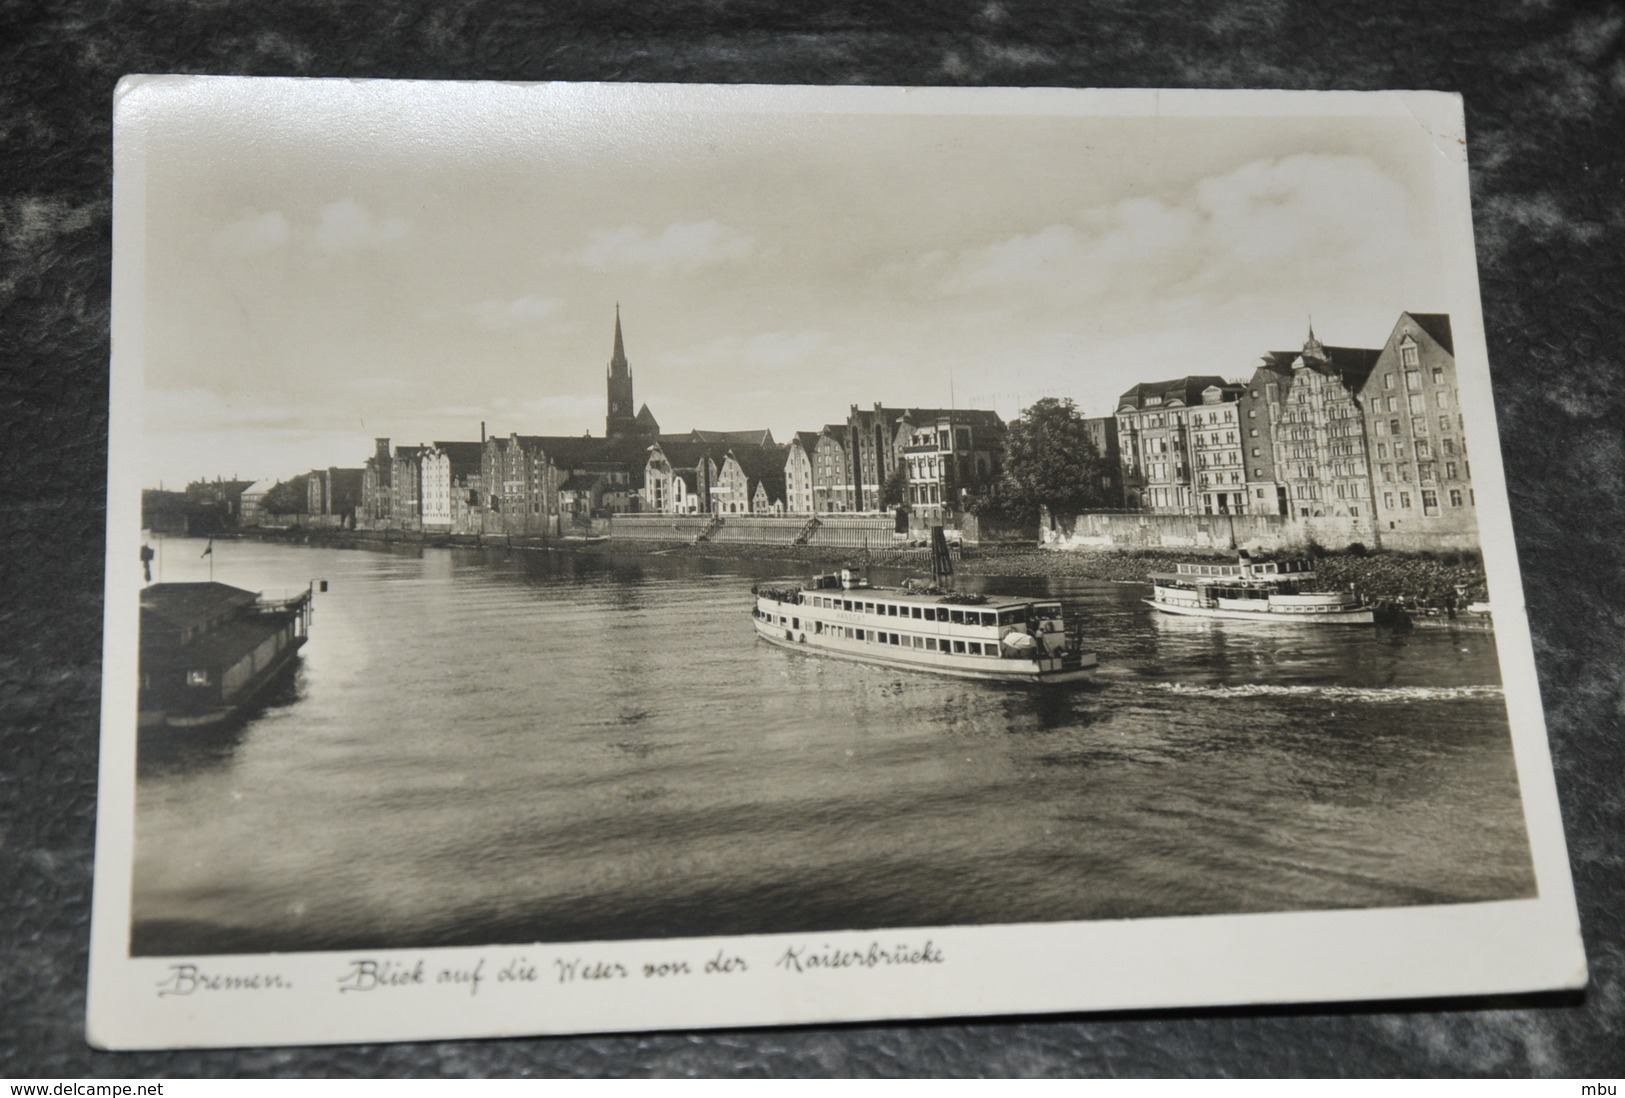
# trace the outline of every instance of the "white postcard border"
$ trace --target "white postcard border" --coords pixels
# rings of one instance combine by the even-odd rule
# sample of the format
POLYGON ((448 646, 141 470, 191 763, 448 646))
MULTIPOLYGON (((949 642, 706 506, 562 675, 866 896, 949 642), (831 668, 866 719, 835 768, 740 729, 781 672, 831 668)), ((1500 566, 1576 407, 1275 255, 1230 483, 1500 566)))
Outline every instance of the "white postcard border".
MULTIPOLYGON (((102 743, 88 1014, 88 1040, 104 1049, 301 1044, 1226 1005, 1473 996, 1580 987, 1586 972, 1498 446, 1482 444, 1473 450, 1483 557, 1496 616, 1497 644, 1539 894, 1532 900, 1365 910, 593 943, 184 958, 130 958, 139 578, 127 548, 139 544, 147 125, 174 95, 298 97, 318 81, 136 76, 121 83, 116 97, 113 312, 102 743), (400 983, 345 990, 366 961, 392 965, 400 983), (805 959, 834 952, 864 958, 837 968, 808 967, 805 959), (627 976, 593 980, 580 975, 594 961, 623 967, 627 976), (683 976, 644 975, 644 968, 683 960, 692 970, 683 976), (744 957, 745 970, 705 970, 744 957), (499 978, 529 966, 537 978, 499 978)), ((522 96, 537 111, 703 109, 770 112, 1074 113, 1134 116, 1410 115, 1432 134, 1440 158, 1433 176, 1449 267, 1458 277, 1449 294, 1463 410, 1478 438, 1489 438, 1495 423, 1474 253, 1462 108, 1459 97, 1438 93, 1342 93, 569 85, 420 84, 377 81, 367 91, 423 102, 454 98, 468 107, 522 96)))

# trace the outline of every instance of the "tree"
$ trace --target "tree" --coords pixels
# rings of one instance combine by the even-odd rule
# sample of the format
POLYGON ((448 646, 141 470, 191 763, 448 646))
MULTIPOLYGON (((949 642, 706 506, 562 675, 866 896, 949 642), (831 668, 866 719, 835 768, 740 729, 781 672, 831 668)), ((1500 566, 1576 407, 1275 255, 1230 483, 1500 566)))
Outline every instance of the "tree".
POLYGON ((1008 477, 1001 477, 984 485, 970 496, 966 503, 967 509, 980 520, 1008 529, 1032 531, 1039 519, 1038 507, 1020 494, 1008 477))
POLYGON ((1109 503, 1105 481, 1112 470, 1096 445, 1084 419, 1071 400, 1046 397, 1024 410, 1020 418, 1010 423, 1006 431, 1003 492, 1011 498, 1003 504, 1033 511, 1044 507, 1061 523, 1068 524, 1082 511, 1104 507, 1109 503))
POLYGON ((882 509, 889 509, 908 502, 909 477, 906 463, 899 461, 887 477, 882 487, 882 509))
POLYGON ((308 508, 308 487, 305 478, 295 478, 294 480, 277 482, 260 500, 260 508, 267 513, 278 516, 304 513, 308 508))

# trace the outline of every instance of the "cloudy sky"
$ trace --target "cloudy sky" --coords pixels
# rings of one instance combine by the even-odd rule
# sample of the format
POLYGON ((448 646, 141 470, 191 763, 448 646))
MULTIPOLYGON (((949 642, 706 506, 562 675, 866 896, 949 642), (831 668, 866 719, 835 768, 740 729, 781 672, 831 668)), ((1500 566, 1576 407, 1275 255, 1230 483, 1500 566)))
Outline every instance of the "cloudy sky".
POLYGON ((491 433, 600 434, 616 302, 637 387, 665 430, 769 428, 779 437, 843 419, 850 404, 991 406, 1008 417, 1040 395, 1068 396, 1098 415, 1135 382, 1203 372, 1243 378, 1260 352, 1299 346, 1309 313, 1327 343, 1380 346, 1401 309, 1442 310, 1448 297, 1436 199, 1437 139, 1404 112, 1247 118, 1198 113, 1077 114, 1082 94, 1017 93, 983 114, 984 101, 933 99, 898 91, 827 90, 810 111, 748 109, 743 90, 582 89, 287 81, 156 85, 126 104, 123 132, 145 136, 145 483, 173 485, 201 475, 284 476, 316 466, 359 466, 377 435, 407 444, 491 433))

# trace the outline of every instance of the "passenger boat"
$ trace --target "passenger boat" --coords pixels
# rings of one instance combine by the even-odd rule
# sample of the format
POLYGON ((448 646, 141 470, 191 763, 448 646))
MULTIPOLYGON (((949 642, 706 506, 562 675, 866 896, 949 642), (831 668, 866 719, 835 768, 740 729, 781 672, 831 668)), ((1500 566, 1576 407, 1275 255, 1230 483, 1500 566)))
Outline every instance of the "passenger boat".
POLYGON ((203 728, 223 724, 242 714, 263 690, 287 671, 308 637, 312 600, 310 588, 286 598, 266 598, 258 593, 215 582, 153 584, 140 591, 139 728, 203 728))
POLYGON ((1312 563, 1304 560, 1255 561, 1243 550, 1234 564, 1202 563, 1180 563, 1174 573, 1152 573, 1153 597, 1143 601, 1161 612, 1196 617, 1310 624, 1372 624, 1376 611, 1352 592, 1318 591, 1312 587, 1315 576, 1312 563))
POLYGON ((873 587, 850 567, 792 587, 755 586, 753 620, 757 637, 782 647, 889 667, 971 679, 1045 684, 1074 682, 1090 677, 1098 662, 1095 653, 1084 651, 1080 623, 1067 624, 1059 600, 956 594, 931 586, 895 588, 873 587))

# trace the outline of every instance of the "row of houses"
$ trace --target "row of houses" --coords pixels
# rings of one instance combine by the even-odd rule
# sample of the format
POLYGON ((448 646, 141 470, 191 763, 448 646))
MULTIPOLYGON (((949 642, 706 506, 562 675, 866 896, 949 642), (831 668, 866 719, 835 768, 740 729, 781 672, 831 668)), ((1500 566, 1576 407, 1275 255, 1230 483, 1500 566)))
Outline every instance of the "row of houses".
POLYGON ((1327 346, 1310 330, 1301 350, 1265 353, 1246 380, 1228 381, 1217 375, 1198 375, 1137 385, 1123 394, 1113 421, 1126 509, 1168 514, 1256 514, 1345 521, 1357 537, 1395 533, 1476 538, 1476 509, 1464 415, 1461 411, 1450 320, 1446 314, 1402 313, 1384 344, 1377 348, 1327 346))
MULTIPOLYGON (((813 515, 880 511, 902 502, 923 523, 954 522, 969 498, 1001 476, 1007 425, 991 410, 850 405, 846 421, 795 433, 781 445, 767 429, 665 433, 646 403, 634 415, 633 383, 617 308, 603 436, 487 435, 482 423, 478 440, 395 446, 381 437, 362 468, 317 470, 307 474, 308 514, 365 528, 470 534, 557 536, 590 530, 594 521, 621 513, 813 515)), ((1085 420, 1092 442, 1105 459, 1107 507, 1148 514, 1256 515, 1345 520, 1353 533, 1379 541, 1382 532, 1474 534, 1474 495, 1448 315, 1406 312, 1380 348, 1327 346, 1311 331, 1299 351, 1266 352, 1242 381, 1210 373, 1137 384, 1123 394, 1113 415, 1085 420)), ((257 522, 261 481, 242 494, 242 522, 257 522)))
POLYGON ((606 415, 604 436, 488 435, 482 423, 479 442, 446 441, 395 447, 381 437, 358 475, 362 487, 354 524, 361 528, 531 536, 560 536, 591 529, 593 521, 620 513, 804 515, 878 511, 902 501, 925 520, 940 520, 958 513, 968 496, 1001 475, 1005 425, 994 411, 851 405, 847 421, 797 433, 782 444, 766 429, 664 433, 647 404, 637 407, 617 309, 612 355, 606 371, 606 415))

